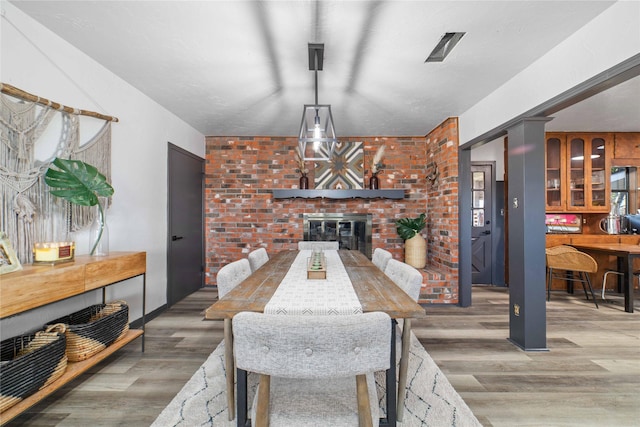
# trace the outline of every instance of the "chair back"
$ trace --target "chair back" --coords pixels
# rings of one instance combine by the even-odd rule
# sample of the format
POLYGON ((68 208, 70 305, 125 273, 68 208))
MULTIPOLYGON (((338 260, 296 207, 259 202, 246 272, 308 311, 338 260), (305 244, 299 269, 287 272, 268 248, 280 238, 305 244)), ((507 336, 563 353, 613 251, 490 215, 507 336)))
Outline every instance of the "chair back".
POLYGON ((223 297, 236 286, 252 274, 249 260, 243 258, 232 262, 222 267, 218 272, 216 281, 218 290, 218 297, 219 299, 223 297))
POLYGON ((259 248, 249 253, 248 258, 250 265, 251 271, 254 272, 263 265, 269 260, 269 256, 265 248, 259 248))
POLYGON ((308 378, 313 379, 343 377, 388 369, 390 365, 391 320, 385 312, 374 312, 354 315, 314 316, 277 315, 251 312, 242 312, 233 317, 234 351, 237 368, 262 374, 288 378, 308 378))
POLYGON ((298 241, 298 250, 311 250, 315 248, 326 250, 339 250, 339 242, 335 241, 298 241))
POLYGON ((388 251, 381 248, 376 248, 373 253, 372 260, 373 264, 377 266, 380 270, 384 271, 387 265, 388 261, 392 258, 392 254, 388 251))
POLYGON ((571 248, 574 250, 560 249, 550 252, 547 249, 546 258, 547 267, 556 270, 576 271, 590 273, 596 273, 598 270, 598 265, 594 258, 585 253, 571 248))
POLYGON ((415 268, 405 263, 394 259, 390 259, 384 271, 387 276, 397 285, 407 293, 414 301, 418 301, 423 279, 422 274, 415 268))

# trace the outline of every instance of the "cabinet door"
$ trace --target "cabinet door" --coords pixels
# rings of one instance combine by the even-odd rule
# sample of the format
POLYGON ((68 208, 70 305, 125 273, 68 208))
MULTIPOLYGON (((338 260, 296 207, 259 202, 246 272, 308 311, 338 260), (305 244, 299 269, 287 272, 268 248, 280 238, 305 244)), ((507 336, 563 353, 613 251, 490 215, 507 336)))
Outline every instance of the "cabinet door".
POLYGON ((546 207, 546 212, 563 212, 566 208, 566 197, 563 188, 565 181, 565 156, 564 152, 565 140, 565 135, 553 134, 550 133, 546 135, 546 160, 545 164, 546 170, 546 189, 545 193, 546 207))
POLYGON ((592 134, 568 135, 566 144, 568 168, 567 173, 569 184, 569 196, 567 200, 567 210, 571 211, 594 212, 608 212, 610 205, 610 168, 611 134, 592 134))

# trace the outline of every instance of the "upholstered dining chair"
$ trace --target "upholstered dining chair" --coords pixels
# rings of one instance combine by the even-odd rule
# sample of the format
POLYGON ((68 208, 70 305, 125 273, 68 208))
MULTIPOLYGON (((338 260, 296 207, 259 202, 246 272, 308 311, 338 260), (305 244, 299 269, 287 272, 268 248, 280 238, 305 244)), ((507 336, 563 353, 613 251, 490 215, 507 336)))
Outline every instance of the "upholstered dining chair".
POLYGON ((250 265, 251 271, 254 272, 263 265, 269 260, 269 256, 265 248, 259 248, 249 253, 248 258, 250 265))
MULTIPOLYGON (((216 280, 218 291, 218 298, 220 299, 244 280, 252 274, 251 267, 248 259, 243 258, 225 265, 218 272, 216 280)), ((229 417, 230 422, 235 418, 235 394, 234 390, 235 374, 233 355, 233 339, 231 319, 224 319, 225 363, 227 387, 227 397, 229 417)))
POLYGON ((379 422, 379 405, 373 372, 388 369, 390 365, 390 317, 381 311, 354 315, 313 316, 276 315, 251 312, 242 312, 233 317, 234 351, 237 368, 260 374, 259 384, 255 394, 251 412, 252 426, 284 425, 307 426, 327 425, 332 426, 377 426, 379 422))
POLYGON ((311 250, 315 248, 326 250, 339 250, 339 242, 335 241, 298 241, 298 250, 311 250))
POLYGON ((550 292, 553 279, 559 279, 574 282, 578 282, 582 284, 587 300, 590 298, 587 292, 587 285, 596 308, 599 308, 592 287, 590 275, 598 271, 598 267, 597 263, 593 257, 572 247, 564 245, 553 247, 545 249, 547 273, 547 300, 550 301, 550 292))
MULTIPOLYGON (((399 261, 392 258, 388 260, 384 273, 398 286, 406 292, 414 301, 418 301, 423 279, 422 274, 416 269, 408 264, 399 261)), ((402 422, 404 410, 404 401, 408 372, 408 363, 410 340, 411 319, 403 319, 402 332, 402 346, 399 373, 398 374, 398 385, 397 420, 402 422)))
POLYGON ((373 253, 372 260, 373 264, 377 266, 381 271, 385 271, 388 261, 392 258, 392 254, 388 251, 384 249, 380 248, 376 248, 373 253))

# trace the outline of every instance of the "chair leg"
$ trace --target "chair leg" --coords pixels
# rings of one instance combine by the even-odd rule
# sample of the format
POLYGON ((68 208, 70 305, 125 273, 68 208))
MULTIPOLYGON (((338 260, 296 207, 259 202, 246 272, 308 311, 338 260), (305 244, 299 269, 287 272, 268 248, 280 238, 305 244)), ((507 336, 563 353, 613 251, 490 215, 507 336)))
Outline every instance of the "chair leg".
MULTIPOLYGON (((597 309, 598 307, 599 309, 597 301, 594 294, 593 289, 590 278, 590 274, 589 273, 585 273, 590 292, 594 302, 594 303, 597 309)), ((585 288, 585 292, 586 294, 586 290, 585 288)))
POLYGON ((606 285, 607 281, 607 277, 609 274, 622 275, 622 273, 616 271, 608 270, 610 271, 606 271, 603 278, 602 291, 602 298, 604 301, 605 297, 606 285))
POLYGON ((258 398, 256 412, 256 419, 253 424, 256 427, 269 427, 269 412, 270 390, 270 376, 268 375, 261 374, 259 379, 258 398))
POLYGON ((356 377, 357 393, 358 409, 359 427, 372 427, 373 423, 371 413, 371 406, 369 398, 368 388, 366 379, 366 375, 357 375, 356 377))
POLYGON ((234 360, 233 353, 233 336, 231 319, 224 319, 223 323, 224 327, 225 353, 226 384, 227 390, 227 395, 228 415, 229 421, 235 420, 235 392, 234 388, 235 378, 234 360))
POLYGON ((552 277, 553 279, 552 272, 552 268, 548 268, 547 271, 547 301, 550 301, 550 292, 552 284, 552 277))
POLYGON ((396 418, 398 422, 402 422, 403 418, 405 394, 408 372, 408 366, 410 343, 411 323, 411 319, 407 318, 403 320, 403 326, 401 344, 402 344, 401 351, 401 355, 398 379, 398 386, 397 407, 396 418))

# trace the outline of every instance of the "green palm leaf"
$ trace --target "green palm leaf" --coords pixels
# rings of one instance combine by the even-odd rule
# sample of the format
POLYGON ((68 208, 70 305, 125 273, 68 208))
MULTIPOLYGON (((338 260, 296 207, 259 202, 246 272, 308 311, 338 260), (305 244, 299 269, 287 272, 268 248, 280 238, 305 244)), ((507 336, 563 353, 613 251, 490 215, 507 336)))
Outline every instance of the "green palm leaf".
POLYGON ((114 194, 114 189, 107 181, 106 177, 102 174, 93 166, 78 160, 68 160, 57 158, 53 160, 53 164, 57 169, 50 167, 45 174, 45 181, 47 185, 51 187, 50 194, 60 197, 74 204, 85 206, 95 206, 98 202, 98 197, 109 197, 114 194))
POLYGON ((424 213, 416 218, 404 218, 400 219, 396 222, 397 226, 397 231, 400 236, 403 240, 407 240, 413 237, 423 229, 425 228, 426 224, 426 214, 424 213))

